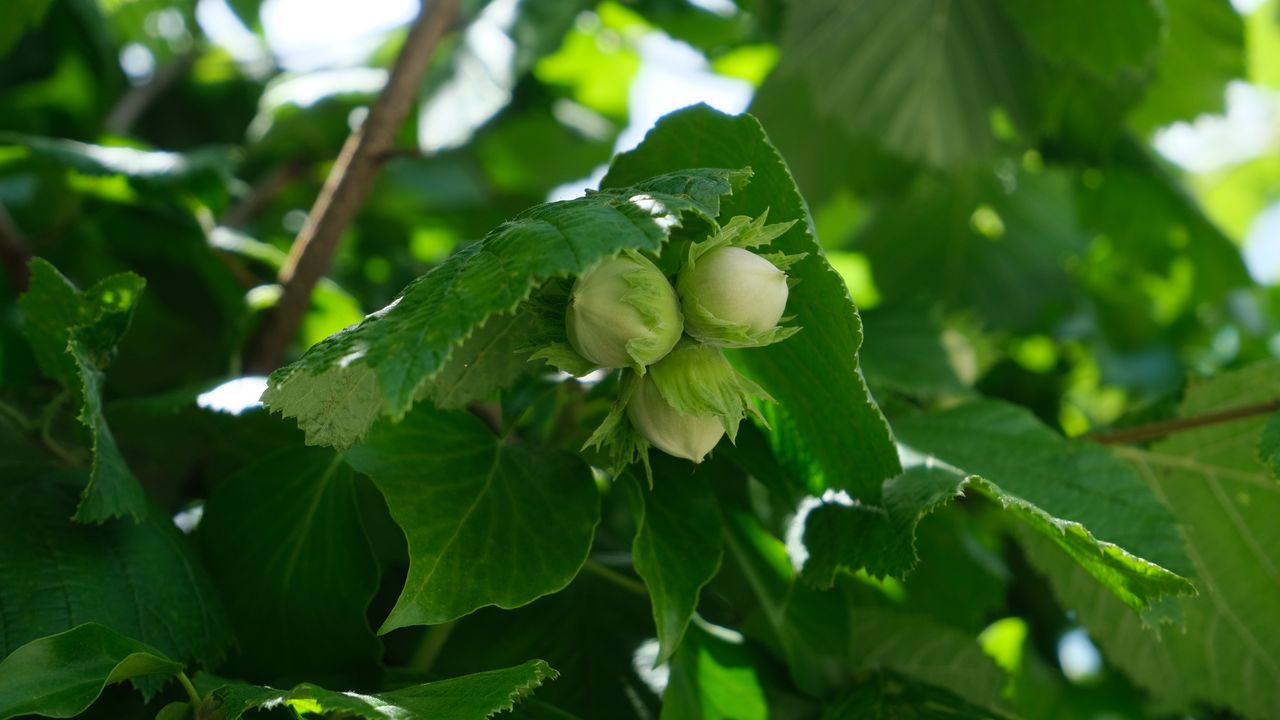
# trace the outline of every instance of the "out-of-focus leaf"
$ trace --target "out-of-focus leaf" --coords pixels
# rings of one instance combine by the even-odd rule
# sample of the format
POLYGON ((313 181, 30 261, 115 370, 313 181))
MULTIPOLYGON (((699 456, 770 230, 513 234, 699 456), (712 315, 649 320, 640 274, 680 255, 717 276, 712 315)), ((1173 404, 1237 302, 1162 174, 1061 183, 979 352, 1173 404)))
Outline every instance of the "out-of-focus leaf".
POLYGON ((7 54, 28 29, 39 24, 50 7, 52 0, 13 0, 0 7, 0 57, 7 54))
POLYGON ((567 585, 585 561, 599 514, 599 497, 589 469, 578 457, 567 452, 502 441, 476 417, 464 412, 445 412, 423 404, 396 426, 386 421, 376 426, 366 441, 347 452, 350 465, 371 477, 386 496, 391 514, 408 539, 410 567, 404 590, 380 632, 410 625, 448 622, 486 605, 515 608, 567 585))
POLYGON ((1155 79, 1149 86, 1143 100, 1132 115, 1133 124, 1144 130, 1150 130, 1176 120, 1191 120, 1203 113, 1222 111, 1225 86, 1230 80, 1245 77, 1244 23, 1229 0, 1165 0, 1168 30, 1163 53, 1158 62, 1155 79))
POLYGON ((540 58, 556 48, 578 14, 588 4, 582 0, 548 3, 535 0, 491 0, 466 29, 458 47, 440 73, 428 78, 423 102, 419 110, 418 143, 424 151, 433 152, 461 145, 479 128, 510 102, 516 84, 540 58))
POLYGON ((623 121, 628 117, 629 87, 633 78, 640 68, 640 59, 635 46, 636 37, 649 29, 647 23, 626 8, 613 2, 603 2, 598 4, 593 23, 585 23, 568 31, 559 50, 539 60, 532 73, 544 84, 567 87, 578 104, 616 121, 623 121))
POLYGON ((97 623, 86 623, 55 635, 39 638, 19 647, 0 662, 0 720, 28 714, 65 718, 80 714, 100 695, 105 686, 136 677, 157 674, 175 674, 183 670, 183 665, 167 658, 159 651, 97 623))
POLYGON ((257 113, 248 128, 250 146, 254 153, 275 156, 292 160, 299 158, 328 158, 336 153, 351 130, 347 120, 356 107, 368 106, 387 82, 387 71, 377 68, 345 68, 277 76, 269 83, 259 100, 257 113))
POLYGON ((1012 172, 1007 175, 986 174, 950 182, 922 177, 908 193, 889 202, 864 227, 855 246, 869 257, 876 286, 888 304, 931 299, 944 302, 949 308, 976 308, 987 322, 998 328, 1027 329, 1044 326, 1073 308, 1079 295, 1065 269, 1066 261, 1083 250, 1086 242, 1074 214, 1074 199, 1070 176, 1060 171, 1012 172), (932 278, 928 283, 919 282, 922 277, 932 278))
POLYGON ((637 523, 637 532, 631 549, 634 566, 648 588, 659 642, 659 652, 654 664, 666 662, 678 648, 696 608, 701 590, 718 572, 723 549, 720 514, 706 476, 696 473, 691 477, 666 456, 655 456, 653 486, 646 488, 634 478, 628 484, 637 523))
POLYGON ((42 137, 6 132, 0 134, 0 148, 15 147, 37 161, 73 169, 80 173, 93 176, 108 176, 119 175, 144 184, 167 185, 179 184, 201 177, 226 178, 230 173, 230 157, 227 151, 220 149, 210 149, 181 153, 87 144, 70 140, 42 137))
POLYGON ((970 391, 958 375, 948 347, 943 343, 943 330, 924 306, 898 305, 860 312, 867 341, 860 351, 860 362, 870 385, 877 387, 885 387, 912 395, 963 395, 970 391))
POLYGON ((1033 0, 1002 0, 1002 5, 1028 36, 1036 50, 1055 61, 1078 64, 1104 77, 1113 75, 1122 70, 1141 70, 1152 61, 1161 47, 1165 21, 1163 4, 1157 0, 1088 0, 1066 4, 1037 2, 1033 0))
POLYGON ((139 524, 117 520, 98 526, 77 524, 68 520, 84 480, 83 473, 43 470, 33 467, 17 471, 5 470, 0 483, 0 623, 6 630, 0 637, 0 657, 35 638, 60 632, 83 623, 98 622, 154 647, 172 659, 195 660, 208 667, 222 656, 229 638, 225 616, 203 567, 169 517, 152 510, 139 524))
MULTIPOLYGON (((1196 700, 1229 707, 1249 717, 1265 718, 1280 714, 1280 594, 1275 592, 1280 543, 1280 484, 1257 460, 1257 447, 1266 419, 1252 418, 1185 431, 1145 449, 1117 448, 1116 454, 1133 465, 1151 489, 1171 510, 1192 559, 1199 596, 1180 599, 1174 614, 1181 622, 1147 628, 1092 579, 1083 575, 1050 548, 1030 546, 1029 558, 1044 572, 1064 605, 1076 612, 1109 659, 1172 708, 1196 700)), ((1280 365, 1268 360, 1221 376, 1190 389, 1179 413, 1194 416, 1280 394, 1280 365)))
POLYGON ((378 587, 378 565, 361 521, 356 478, 337 453, 323 449, 295 448, 268 455, 216 485, 205 505, 199 531, 199 541, 239 639, 233 667, 244 677, 329 679, 347 682, 374 674, 382 650, 366 619, 366 610, 378 587))
POLYGON ((996 0, 979 0, 957 3, 946 0, 877 0, 853 4, 838 0, 818 0, 791 5, 781 43, 782 60, 777 72, 779 82, 803 82, 813 91, 817 112, 840 121, 852 134, 869 134, 898 155, 950 168, 993 153, 1002 140, 993 129, 992 113, 999 111, 1017 128, 1030 128, 1035 113, 1031 74, 1034 64, 1019 40, 1019 34, 996 0))
POLYGON ((347 447, 359 439, 380 415, 402 418, 430 383, 436 378, 456 348, 492 316, 513 311, 541 284, 550 278, 581 274, 599 261, 626 249, 657 251, 671 229, 663 218, 690 216, 712 221, 719 215, 720 197, 747 179, 747 173, 736 170, 693 170, 640 181, 631 187, 595 193, 580 199, 535 206, 494 230, 485 240, 469 245, 408 286, 391 305, 366 317, 361 323, 312 347, 299 361, 272 374, 264 402, 274 411, 297 419, 311 443, 347 447))
POLYGON ((861 676, 854 685, 825 707, 822 720, 860 720, 866 718, 878 718, 884 720, 935 720, 942 717, 951 720, 993 720, 1009 717, 1005 714, 967 701, 954 692, 914 681, 904 674, 885 670, 861 676))
POLYGON ((769 438, 800 474, 846 490, 867 501, 878 501, 882 481, 900 470, 887 425, 859 373, 857 354, 862 342, 861 322, 841 278, 826 260, 810 232, 807 211, 783 160, 769 142, 760 124, 748 115, 731 117, 701 104, 669 115, 658 123, 638 148, 616 158, 601 187, 622 187, 650 174, 673 170, 686 161, 716 167, 730 162, 753 168, 753 183, 725 198, 723 216, 745 215, 757 218, 767 211, 770 222, 798 221, 786 234, 773 240, 770 247, 779 252, 809 254, 787 272, 799 281, 791 290, 786 310, 804 330, 782 343, 733 353, 734 361, 779 402, 767 412, 774 429, 769 438))
POLYGON ((546 681, 555 679, 559 674, 543 660, 530 660, 523 665, 411 686, 370 695, 332 691, 310 684, 299 685, 288 691, 236 682, 224 682, 211 676, 196 678, 200 684, 213 687, 196 714, 198 720, 221 718, 236 720, 249 710, 283 705, 299 713, 336 714, 370 720, 401 720, 405 718, 438 718, 442 720, 482 720, 511 709, 546 681))

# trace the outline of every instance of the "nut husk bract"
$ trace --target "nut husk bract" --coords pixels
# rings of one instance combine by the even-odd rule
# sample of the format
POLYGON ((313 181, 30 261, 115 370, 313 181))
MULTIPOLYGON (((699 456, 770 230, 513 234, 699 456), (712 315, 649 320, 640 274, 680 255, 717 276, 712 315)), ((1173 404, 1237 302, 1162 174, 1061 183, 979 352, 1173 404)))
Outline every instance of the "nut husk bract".
POLYGON ((683 321, 677 296, 670 282, 652 262, 635 252, 628 252, 604 261, 580 277, 574 284, 566 317, 566 328, 570 344, 577 353, 603 368, 630 367, 643 375, 645 367, 662 359, 679 340, 683 331, 683 321))
POLYGON ((766 245, 786 232, 795 222, 766 225, 767 212, 754 220, 744 216, 734 217, 711 238, 691 244, 685 266, 680 272, 677 283, 685 322, 685 332, 705 344, 735 348, 758 347, 780 341, 798 332, 799 328, 780 326, 789 296, 790 281, 785 270, 806 256, 802 254, 789 255, 782 253, 758 254, 750 249, 766 245))
POLYGON ((682 414, 663 398, 651 376, 643 379, 627 406, 628 417, 631 423, 649 443, 668 454, 698 463, 710 452, 725 434, 725 429, 720 419, 712 414, 696 416, 682 414))

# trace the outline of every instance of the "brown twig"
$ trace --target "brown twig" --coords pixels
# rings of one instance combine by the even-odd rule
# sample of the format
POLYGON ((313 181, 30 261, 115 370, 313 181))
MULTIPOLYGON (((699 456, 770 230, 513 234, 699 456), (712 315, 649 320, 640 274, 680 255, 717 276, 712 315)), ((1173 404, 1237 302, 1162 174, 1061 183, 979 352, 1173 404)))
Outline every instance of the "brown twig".
POLYGON ((146 81, 129 89, 116 103, 109 112, 104 122, 104 128, 109 132, 122 135, 127 133, 150 105, 172 85, 184 76, 193 67, 198 56, 198 50, 192 50, 177 57, 170 63, 157 71, 146 81))
POLYGON ((20 294, 26 290, 29 279, 29 264, 32 254, 30 245, 25 235, 17 225, 3 204, 0 204, 0 264, 3 264, 5 271, 15 292, 20 294))
POLYGON ((373 105, 365 122, 349 136, 302 228, 278 277, 282 287, 281 297, 253 338, 246 359, 246 372, 264 374, 278 367, 295 335, 310 302, 310 296, 319 279, 327 273, 342 234, 356 216, 371 188, 384 154, 393 147, 395 136, 409 113, 435 48, 457 14, 459 0, 423 0, 419 15, 414 22, 386 85, 373 105))
POLYGON ((1085 438, 1101 444, 1128 444, 1139 443, 1157 439, 1180 432, 1267 414, 1280 410, 1280 397, 1269 401, 1227 409, 1190 417, 1178 418, 1105 432, 1088 434, 1085 438))
POLYGON ((299 178, 307 168, 307 164, 299 159, 278 165, 255 183, 250 190, 225 212, 219 224, 234 229, 242 228, 285 188, 299 178))

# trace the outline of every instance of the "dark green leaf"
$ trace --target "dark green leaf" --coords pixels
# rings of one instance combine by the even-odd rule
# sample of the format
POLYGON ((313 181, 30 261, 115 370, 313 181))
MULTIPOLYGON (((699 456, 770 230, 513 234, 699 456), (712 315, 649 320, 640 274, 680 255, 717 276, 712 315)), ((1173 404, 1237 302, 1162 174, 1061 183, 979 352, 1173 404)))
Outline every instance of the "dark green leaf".
MULTIPOLYGON (((544 681, 555 679, 559 674, 543 660, 531 660, 520 666, 484 672, 368 695, 327 690, 312 684, 301 684, 287 691, 235 682, 222 684, 210 693, 197 713, 197 720, 217 718, 235 720, 251 709, 284 705, 299 713, 336 714, 342 717, 355 717, 370 720, 401 720, 405 718, 428 718, 443 720, 480 720, 511 709, 522 699, 533 693, 544 681)), ((199 678, 202 684, 217 684, 217 678, 199 678)))
POLYGON ((432 669, 446 674, 469 673, 490 665, 514 663, 534 653, 543 657, 561 672, 560 680, 539 693, 540 698, 582 718, 651 719, 658 714, 658 698, 642 676, 649 663, 637 663, 637 651, 655 636, 650 604, 646 596, 608 581, 593 572, 582 572, 567 588, 514 611, 486 608, 457 621, 432 669))
POLYGON ((145 284, 143 279, 129 272, 108 277, 81 293, 49 263, 38 258, 31 262, 32 277, 29 289, 20 299, 19 304, 27 321, 25 328, 28 339, 43 370, 80 396, 83 405, 78 419, 90 430, 93 454, 91 475, 74 517, 79 522, 102 522, 113 517, 129 515, 136 521, 146 512, 146 499, 141 487, 127 465, 106 422, 102 409, 103 371, 115 354, 117 345, 130 323, 137 300, 145 284))
POLYGON ((361 523, 356 479, 338 454, 327 450, 297 448, 273 453, 218 484, 207 501, 199 529, 200 543, 240 641, 233 667, 245 677, 330 679, 341 680, 374 674, 382 650, 366 619, 366 610, 378 587, 378 563, 361 523))
POLYGON ((702 105, 676 112, 661 120, 637 149, 617 157, 601 187, 621 187, 646 176, 676 169, 686 163, 752 167, 752 183, 724 200, 724 215, 758 217, 768 209, 770 222, 798 221, 786 234, 772 241, 772 249, 789 254, 808 253, 788 274, 800 281, 791 290, 787 311, 804 330, 782 343, 732 353, 734 361, 779 402, 770 408, 774 445, 803 476, 810 476, 872 502, 878 499, 882 480, 899 473, 897 455, 884 420, 858 372, 857 354, 862 341, 861 325, 842 279, 828 263, 808 229, 809 221, 804 204, 785 165, 755 119, 747 115, 731 117, 702 105))
POLYGON ((1171 514, 1130 468, 1099 446, 1071 443, 1044 427, 1025 410, 989 400, 943 412, 905 419, 894 426, 902 442, 912 449, 933 454, 950 465, 982 476, 972 476, 965 482, 1056 543, 1136 612, 1144 612, 1163 595, 1193 593, 1194 587, 1178 573, 1189 574, 1189 566, 1171 514), (1002 452, 990 452, 991 447, 1002 447, 1002 452))
POLYGON ((106 685, 145 675, 162 674, 170 675, 182 672, 183 664, 166 658, 161 652, 96 623, 86 623, 55 635, 39 638, 19 647, 0 662, 0 720, 31 713, 50 717, 65 718, 78 715, 91 705, 106 685))
POLYGON ((868 382, 874 387, 885 387, 913 395, 949 395, 966 394, 969 390, 957 373, 956 367, 943 340, 943 330, 924 306, 898 305, 860 311, 866 340, 860 351, 860 360, 868 382))
POLYGON ((862 676, 852 688, 842 694, 831 704, 827 706, 822 716, 823 720, 991 720, 1008 716, 969 702, 953 692, 915 681, 901 673, 884 670, 862 676))
POLYGON ((312 347, 299 361, 273 374, 264 400, 273 410, 297 419, 311 443, 347 447, 359 439, 380 415, 402 418, 460 344, 492 316, 514 310, 539 285, 552 278, 580 274, 604 258, 628 248, 657 251, 670 230, 658 221, 667 216, 695 216, 711 221, 719 215, 720 197, 747 179, 744 172, 733 170, 693 170, 637 182, 632 188, 596 193, 579 199, 534 207, 493 231, 485 240, 468 246, 408 286, 395 302, 355 326, 312 347), (656 201, 633 200, 643 194, 656 201))
POLYGON ((1124 70, 1142 70, 1154 59, 1161 47, 1164 24, 1163 4, 1157 0, 1079 0, 1070 4, 1038 2, 1034 0, 1002 0, 1003 6, 1026 34, 1037 51, 1056 62, 1078 64, 1106 78, 1124 70))
POLYGON ((386 498, 392 515, 408 537, 410 566, 405 588, 380 632, 415 624, 435 624, 450 621, 489 604, 512 609, 566 586, 585 561, 599 515, 599 497, 589 468, 572 453, 507 442, 494 436, 481 420, 467 413, 442 411, 423 404, 397 425, 384 420, 346 456, 353 467, 372 477, 386 498))
POLYGON ((698 473, 689 474, 687 464, 656 455, 653 459, 654 475, 652 487, 648 489, 637 479, 631 478, 627 485, 631 496, 638 529, 632 547, 632 556, 635 569, 648 586, 659 642, 659 652, 654 664, 665 662, 677 649, 696 608, 701 590, 718 572, 723 550, 720 514, 707 477, 698 473))
POLYGON ((1011 172, 1003 177, 986 171, 976 176, 942 181, 935 177, 922 177, 906 192, 889 201, 862 230, 855 246, 870 259, 875 283, 887 303, 900 304, 921 300, 942 301, 950 309, 976 309, 989 325, 1023 331, 1048 325, 1072 308, 1080 293, 1065 270, 1066 260, 1082 252, 1087 242, 1077 223, 1071 175, 1063 171, 1011 172))
POLYGON ((1114 543, 1175 572, 1189 572, 1190 565, 1172 516, 1130 466, 1114 458, 1105 448, 1092 443, 1068 441, 1039 422, 1031 413, 1017 406, 990 400, 971 403, 951 410, 902 419, 893 426, 900 442, 915 450, 928 453, 965 472, 978 475, 1000 487, 1003 492, 1026 500, 1052 516, 1083 524, 1099 540, 1114 543))
MULTIPOLYGON (((1147 449, 1117 448, 1117 455, 1135 466, 1149 486, 1171 509, 1194 564, 1194 577, 1201 593, 1197 597, 1180 599, 1170 613, 1179 621, 1154 628, 1144 626, 1094 582, 1075 571, 1054 552, 1032 552, 1030 558, 1045 571, 1064 605, 1074 610, 1110 660, 1173 707, 1195 700, 1230 707, 1252 718, 1280 715, 1280 593, 1275 592, 1280 543, 1280 484, 1257 460, 1256 447, 1266 421, 1255 418, 1204 427, 1176 435, 1147 449)), ((1258 398, 1280 395, 1280 365, 1270 360, 1221 376, 1189 390, 1180 412, 1186 417, 1256 402, 1258 398)))
POLYGON ((159 649, 168 657, 211 665, 221 657, 228 641, 227 622, 208 577, 173 522, 162 513, 151 511, 140 524, 118 520, 99 525, 79 525, 68 520, 84 480, 83 472, 25 470, 4 472, 0 484, 0 623, 0 656, 35 638, 56 633, 86 622, 99 622, 159 649))
POLYGON ((813 92, 818 113, 841 122, 850 133, 873 135, 888 149, 902 156, 940 166, 956 166, 993 153, 999 141, 993 129, 992 113, 999 110, 1017 127, 1030 127, 1034 115, 1033 64, 997 0, 954 2, 947 0, 872 0, 855 4, 836 0, 816 0, 791 5, 782 42, 782 59, 774 83, 806 83, 813 92))
POLYGON ((39 24, 50 7, 52 0, 14 0, 5 4, 0 10, 0 58, 8 53, 28 29, 39 24))
POLYGON ((1269 418, 1265 426, 1259 442, 1258 450, 1259 460, 1276 475, 1280 478, 1280 413, 1273 413, 1269 418))
POLYGON ((803 567, 804 579, 829 588, 840 570, 855 571, 862 569, 877 577, 906 575, 916 564, 915 527, 923 517, 962 492, 965 478, 942 469, 918 466, 885 483, 883 507, 862 504, 826 503, 812 510, 805 520, 804 542, 810 554, 803 567))

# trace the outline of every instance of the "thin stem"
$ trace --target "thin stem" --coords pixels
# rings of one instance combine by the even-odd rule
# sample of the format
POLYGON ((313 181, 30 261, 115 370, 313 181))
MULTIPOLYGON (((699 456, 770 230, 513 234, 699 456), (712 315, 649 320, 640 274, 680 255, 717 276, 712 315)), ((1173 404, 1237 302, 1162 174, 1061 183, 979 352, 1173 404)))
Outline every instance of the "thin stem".
POLYGON ((16 425, 21 429, 25 431, 33 429, 36 423, 28 418, 18 409, 0 400, 0 415, 6 416, 16 425))
POLYGON ((1173 434, 1213 425, 1240 420, 1267 414, 1280 410, 1280 397, 1269 401, 1236 407, 1195 416, 1168 420, 1105 432, 1088 434, 1085 438, 1101 444, 1133 444, 1157 439, 1173 434))
POLYGON ((29 271, 28 264, 32 255, 30 244, 25 235, 15 222, 4 205, 0 203, 0 264, 2 264, 12 286, 17 294, 26 291, 29 280, 29 271))
POLYGON ((425 633, 417 646, 409 663, 409 668, 422 672, 430 671, 456 625, 456 620, 430 627, 425 633))
POLYGON ((457 15, 459 0, 423 0, 422 6, 391 72, 388 82, 371 108, 367 119, 348 138, 290 251, 289 257, 277 276, 282 288, 282 296, 257 331, 247 353, 246 372, 264 375, 278 367, 295 336, 307 309, 315 286, 328 271, 342 235, 359 212, 383 163, 380 158, 394 147, 396 136, 412 108, 430 59, 444 34, 457 15))
POLYGON ((179 671, 177 675, 177 679, 188 695, 193 716, 202 702, 202 698, 187 675, 184 671, 179 671))
POLYGON ((40 421, 40 433, 41 439, 46 448, 61 461, 69 465, 75 465, 79 463, 75 455, 63 447, 53 436, 53 424, 62 408, 71 395, 70 390, 65 390, 57 396, 44 408, 40 421))
POLYGON ((642 583, 632 579, 610 568, 599 561, 589 558, 584 565, 585 569, 627 591, 648 597, 648 590, 642 583))

